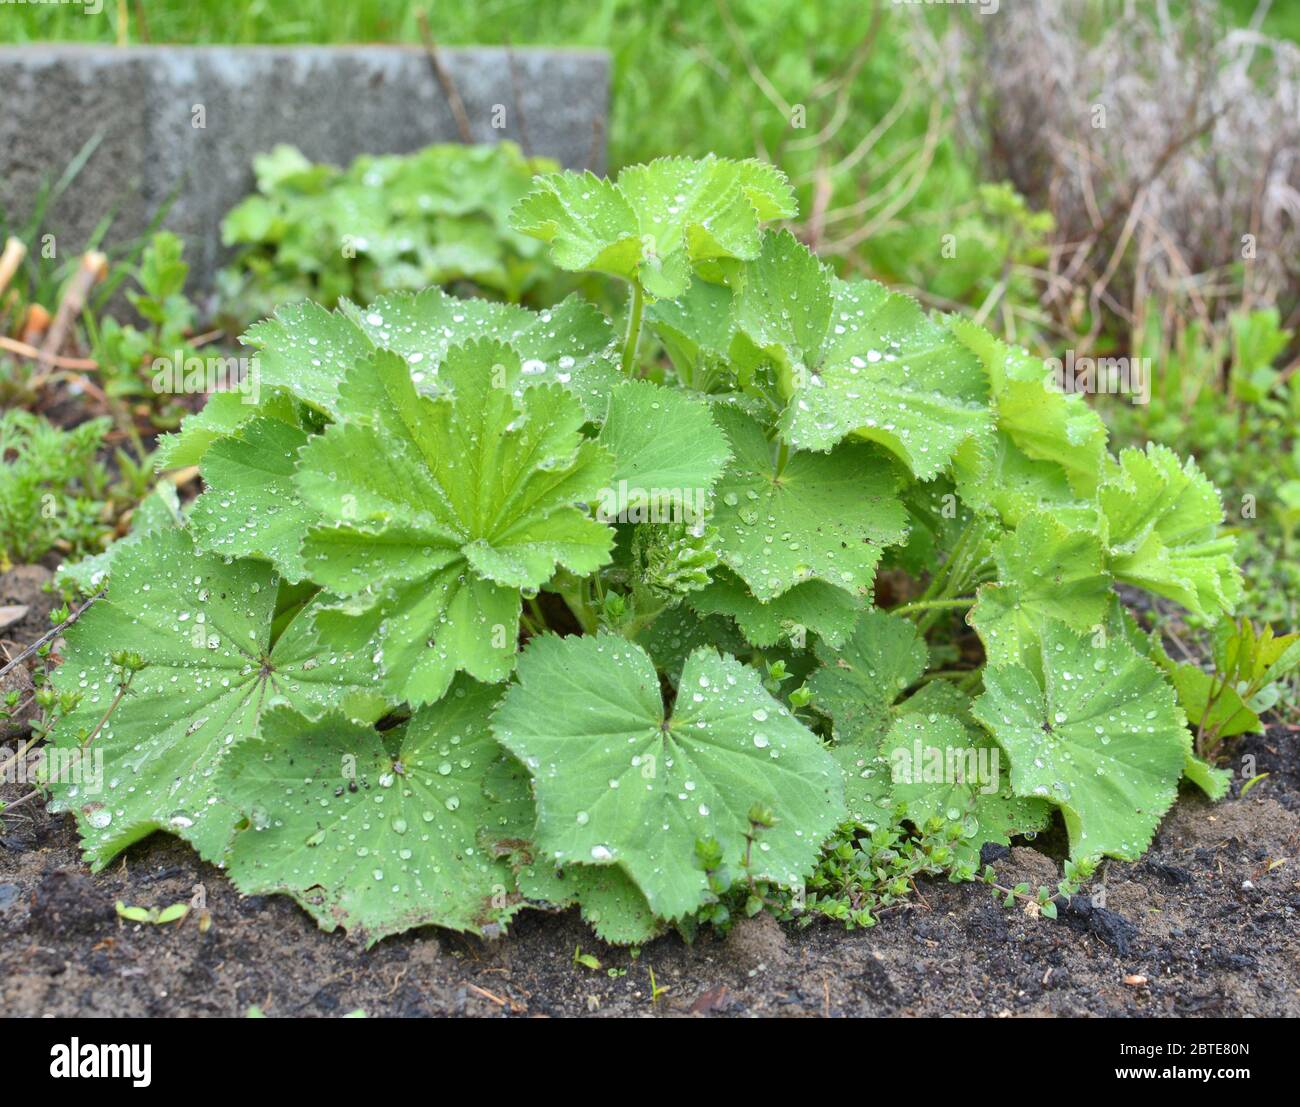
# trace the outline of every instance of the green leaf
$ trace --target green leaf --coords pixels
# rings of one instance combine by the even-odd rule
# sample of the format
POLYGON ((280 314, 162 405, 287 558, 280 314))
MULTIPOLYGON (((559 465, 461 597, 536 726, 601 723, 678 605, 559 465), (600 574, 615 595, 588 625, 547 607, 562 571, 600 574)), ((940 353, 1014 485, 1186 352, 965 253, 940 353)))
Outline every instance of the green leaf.
POLYGON ((1006 526, 1015 528, 1034 511, 1047 510, 1060 522, 1077 529, 1098 529, 1099 517, 1095 500, 1082 499, 1071 488, 1068 475, 1062 467, 1051 462, 1032 459, 1001 429, 991 435, 967 439, 954 455, 952 468, 957 491, 963 504, 980 513, 996 513, 1006 526))
POLYGON ((742 581, 722 569, 708 587, 691 595, 688 601, 693 609, 701 615, 725 615, 734 619, 748 641, 759 648, 767 648, 804 630, 814 633, 834 647, 840 645, 853 629, 865 601, 839 588, 816 580, 797 585, 768 603, 758 601, 742 581))
POLYGON ((675 687, 678 682, 687 657, 701 647, 712 647, 723 653, 739 654, 745 652, 746 642, 727 620, 716 616, 701 618, 683 603, 665 610, 646 628, 636 636, 636 640, 649 654, 657 667, 675 687))
POLYGON ((793 453, 783 466, 759 423, 733 408, 719 408, 715 414, 730 442, 733 459, 717 486, 713 521, 719 533, 718 547, 724 561, 748 584, 757 600, 768 602, 802 582, 817 579, 855 594, 868 594, 883 547, 903 540, 907 527, 907 514, 897 495, 895 477, 890 465, 861 443, 846 443, 829 454, 793 453))
POLYGON ((314 721, 281 707, 263 718, 260 738, 239 744, 222 767, 218 785, 225 799, 245 814, 248 824, 231 842, 227 864, 232 881, 246 894, 288 893, 325 929, 361 933, 369 946, 391 934, 429 924, 480 934, 501 928, 520 907, 509 866, 480 846, 480 834, 503 820, 504 810, 484 793, 483 778, 500 755, 487 723, 500 689, 461 680, 439 704, 423 708, 397 730, 382 733, 332 712, 314 721))
POLYGON ((1212 766, 1193 754, 1187 753, 1184 769, 1186 778, 1203 791, 1209 799, 1216 802, 1224 798, 1230 789, 1233 774, 1229 770, 1212 766))
POLYGON ((518 393, 527 386, 546 383, 561 384, 578 399, 590 420, 603 418, 611 389, 623 380, 613 359, 614 334, 604 315, 590 304, 573 297, 542 313, 480 299, 463 300, 432 287, 418 294, 398 293, 377 297, 365 310, 347 304, 343 312, 329 312, 311 303, 283 306, 274 318, 251 327, 244 340, 258 349, 261 387, 284 389, 332 418, 341 415, 338 387, 356 365, 369 359, 376 349, 392 350, 405 360, 412 382, 420 392, 435 392, 438 368, 451 348, 480 338, 508 343, 516 354, 503 381, 518 393))
POLYGON ((76 562, 65 562, 58 568, 57 577, 60 582, 71 581, 88 594, 95 592, 110 576, 114 562, 120 557, 129 556, 144 535, 156 531, 182 525, 184 521, 176 488, 170 481, 162 480, 135 510, 131 518, 131 527, 127 536, 115 542, 102 552, 76 562))
POLYGON ((311 301, 282 305, 274 317, 250 327, 241 341, 257 350, 261 387, 281 389, 322 412, 332 415, 335 410, 338 384, 354 365, 369 358, 374 346, 354 323, 338 312, 331 312, 311 301))
POLYGON ((815 651, 821 666, 809 681, 817 708, 831 717, 837 743, 857 740, 868 734, 878 741, 888 728, 887 718, 890 707, 908 687, 920 678, 926 667, 928 651, 912 620, 874 609, 861 613, 851 639, 838 651, 828 643, 818 643, 815 651))
POLYGON ((735 326, 744 333, 761 349, 780 348, 793 364, 804 364, 809 368, 820 367, 835 302, 835 283, 830 271, 788 231, 766 235, 761 256, 746 268, 743 288, 735 303, 735 326))
POLYGON ((688 657, 672 715, 665 711, 654 666, 641 648, 616 637, 536 638, 520 658, 518 684, 509 689, 492 722, 495 735, 532 773, 538 813, 537 846, 552 863, 619 864, 639 887, 657 916, 673 920, 696 910, 711 899, 706 874, 694 862, 697 841, 717 840, 727 867, 742 867, 752 805, 760 802, 775 811, 776 825, 761 830, 750 860, 753 878, 790 886, 798 883, 815 863, 821 844, 843 814, 842 791, 834 764, 813 735, 763 689, 758 672, 705 648, 688 657))
POLYGON ((57 691, 82 694, 78 707, 59 722, 54 739, 60 755, 80 761, 81 773, 54 778, 52 811, 75 811, 87 861, 101 869, 118 851, 158 829, 187 839, 206 860, 218 860, 234 824, 235 812, 213 796, 212 776, 225 751, 256 734, 263 712, 279 702, 314 716, 334 706, 366 721, 384 711, 369 651, 353 653, 318 640, 311 627, 317 603, 302 608, 275 641, 271 641, 278 589, 276 576, 268 565, 197 552, 187 531, 172 528, 144 535, 131 554, 115 564, 110 592, 69 629, 65 660, 52 677, 57 691), (147 662, 118 702, 112 655, 127 647, 147 662), (102 755, 102 779, 92 770, 102 755), (88 749, 77 752, 83 739, 92 735, 88 749))
POLYGON ((159 232, 154 234, 142 252, 138 272, 139 283, 150 299, 160 302, 181 292, 190 266, 182 260, 183 246, 181 239, 171 232, 159 232))
POLYGON ((189 913, 190 905, 186 903, 176 903, 164 908, 159 912, 157 921, 161 926, 182 919, 189 913))
POLYGON ((116 902, 116 912, 119 917, 129 921, 140 923, 149 923, 151 919, 151 914, 149 909, 143 907, 126 905, 122 900, 116 902))
POLYGON ((453 346, 490 339, 506 344, 518 354, 518 369, 512 360, 507 366, 507 382, 518 398, 524 388, 544 384, 560 384, 578 400, 588 420, 599 422, 604 417, 610 392, 624 381, 615 357, 616 340, 610 323, 598 308, 575 295, 541 312, 480 299, 461 300, 432 287, 414 296, 399 294, 377 297, 365 310, 346 303, 343 308, 375 346, 399 353, 412 365, 412 376, 423 392, 436 383, 436 369, 453 346))
POLYGON ((952 715, 913 711, 899 716, 883 741, 882 754, 889 764, 893 803, 905 805, 906 818, 919 828, 933 818, 961 825, 963 836, 953 847, 959 858, 978 862, 982 845, 991 842, 1009 846, 1011 836, 1042 830, 1050 820, 1051 806, 1042 799, 1015 796, 1000 747, 981 732, 971 730, 952 715))
POLYGON ((781 420, 782 435, 790 445, 803 450, 827 451, 848 434, 875 441, 899 457, 918 479, 929 480, 943 470, 963 440, 989 430, 988 384, 976 358, 941 325, 929 319, 915 301, 873 282, 846 283, 833 278, 792 235, 768 234, 761 257, 746 269, 744 286, 736 305, 737 327, 773 360, 789 403, 781 420))
POLYGON ((1015 532, 1002 537, 994 547, 999 583, 983 585, 978 591, 979 601, 969 615, 969 622, 978 630, 990 664, 1000 665, 1018 662, 1035 648, 1038 626, 1044 617, 1056 618, 1080 632, 1103 624, 1110 591, 1110 577, 1103 571, 1100 541, 1094 533, 1066 528, 1045 512, 1034 512, 1025 518, 1015 532))
POLYGON ((1190 743, 1185 718, 1161 672, 1120 637, 1080 635, 1064 625, 1049 619, 1043 623, 1038 645, 1040 678, 1023 665, 989 666, 984 673, 985 693, 975 702, 975 715, 1010 755, 1012 784, 1017 796, 1046 798, 1060 805, 1068 829, 1073 857, 1111 856, 1134 861, 1145 851, 1162 815, 1173 803, 1190 743))
POLYGON ((1222 672, 1235 674, 1250 686, 1264 688, 1283 679, 1300 667, 1300 632, 1276 636, 1271 627, 1265 624, 1258 632, 1251 620, 1243 619, 1238 623, 1223 621, 1215 630, 1215 666, 1222 672))
POLYGON ((301 581, 306 575, 299 548, 314 515, 300 501, 293 481, 298 452, 310 438, 305 431, 275 419, 257 418, 243 425, 235 435, 215 441, 204 456, 203 475, 208 489, 197 499, 191 513, 191 526, 201 548, 233 557, 254 557, 269 560, 288 581, 301 581))
POLYGON ((1171 599, 1203 617, 1233 610, 1243 593, 1241 574, 1232 557, 1236 538, 1218 533, 1224 512, 1218 493, 1191 459, 1181 466, 1175 453, 1152 443, 1145 452, 1132 448, 1121 451, 1119 472, 1101 485, 1099 496, 1106 526, 1104 537, 1108 548, 1108 566, 1117 578, 1171 599))
POLYGON ((715 548, 716 532, 712 527, 699 523, 641 523, 633 529, 631 547, 631 571, 634 575, 633 596, 641 595, 643 589, 655 598, 671 602, 708 586, 711 572, 717 568, 719 559, 715 548))
POLYGON ((313 171, 331 176, 339 171, 333 167, 313 165, 294 145, 280 142, 270 152, 255 155, 253 162, 258 191, 268 193, 288 182, 295 182, 301 186, 313 178, 313 171))
POLYGON ((607 521, 624 519, 629 509, 648 509, 650 518, 630 521, 669 522, 697 522, 703 520, 709 496, 730 455, 726 439, 715 423, 707 406, 681 390, 664 388, 648 381, 630 381, 611 392, 608 411, 598 439, 615 459, 610 487, 601 491, 600 514, 607 521))
POLYGON ((825 642, 818 642, 814 650, 822 666, 808 680, 815 708, 832 719, 835 742, 831 752, 843 774, 846 802, 852 818, 869 826, 887 815, 892 806, 890 767, 882 755, 881 744, 893 721, 893 706, 906 688, 918 680, 926 667, 928 651, 911 620, 876 610, 862 612, 851 638, 838 651, 825 642))
POLYGON ((342 419, 302 450, 297 482, 302 498, 323 520, 307 536, 302 552, 311 578, 344 598, 321 616, 320 629, 333 639, 353 646, 377 634, 386 685, 395 696, 420 704, 438 700, 459 670, 487 682, 503 680, 512 669, 518 634, 521 588, 539 588, 561 565, 583 576, 607 561, 614 534, 574 505, 592 500, 608 484, 612 465, 603 447, 581 437, 582 411, 560 386, 528 387, 520 397, 493 383, 493 367, 518 361, 510 347, 482 341, 450 349, 438 375, 442 390, 436 398, 418 395, 402 358, 384 351, 350 373, 338 397, 342 419))
POLYGON ((706 260, 755 258, 760 250, 760 223, 796 214, 794 196, 782 172, 755 160, 735 161, 716 159, 711 155, 701 160, 667 158, 623 169, 616 184, 585 174, 569 172, 543 177, 511 214, 514 229, 550 243, 553 262, 564 269, 604 272, 640 284, 652 297, 672 299, 682 295, 690 283, 693 265, 706 260))
MULTIPOLYGON (((260 407, 252 403, 249 396, 235 391, 221 391, 210 396, 200 412, 184 416, 179 432, 161 436, 154 460, 156 470, 163 471, 198 464, 214 441, 238 431, 240 427, 259 414, 260 407)), ((269 405, 272 401, 268 398, 264 403, 269 405)))
POLYGON ((558 905, 578 905, 583 918, 601 940, 613 945, 640 945, 661 934, 665 927, 654 916, 645 897, 624 870, 617 866, 595 866, 573 865, 559 870, 539 860, 520 870, 518 880, 521 893, 529 898, 543 899, 558 905))
POLYGON ((1192 725, 1214 732, 1221 739, 1233 737, 1245 733, 1262 733, 1265 729, 1262 721, 1241 698, 1237 690, 1230 685, 1222 686, 1220 681, 1191 663, 1164 663, 1169 659, 1156 657, 1156 661, 1164 668, 1192 725), (1210 697, 1214 696, 1214 704, 1210 707, 1210 697))
POLYGON ((587 270, 608 273, 632 280, 642 260, 638 217, 616 184, 589 173, 565 172, 543 177, 513 211, 511 221, 513 229, 551 244, 552 260, 561 268, 573 271, 587 270))
POLYGON ((654 301, 646 310, 646 318, 664 344, 665 348, 679 373, 689 373, 707 363, 724 359, 730 347, 734 330, 731 288, 724 285, 696 279, 680 298, 654 301))
POLYGON ((485 838, 494 855, 508 858, 515 873, 518 890, 527 900, 553 907, 579 906, 583 918, 603 941, 617 945, 641 944, 660 934, 664 926, 655 918, 644 896, 623 869, 616 865, 555 865, 538 856, 532 841, 535 817, 528 772, 516 758, 505 753, 490 772, 486 788, 489 795, 502 801, 502 811, 509 811, 500 828, 485 838))
POLYGON ((1022 348, 1014 348, 992 336, 987 330, 961 316, 953 316, 948 323, 954 335, 981 360, 989 379, 998 428, 1016 448, 1033 461, 1047 463, 1063 472, 1075 496, 1090 498, 1095 492, 1105 463, 1107 432, 1104 422, 1081 394, 1066 393, 1053 381, 1046 365, 1022 348))

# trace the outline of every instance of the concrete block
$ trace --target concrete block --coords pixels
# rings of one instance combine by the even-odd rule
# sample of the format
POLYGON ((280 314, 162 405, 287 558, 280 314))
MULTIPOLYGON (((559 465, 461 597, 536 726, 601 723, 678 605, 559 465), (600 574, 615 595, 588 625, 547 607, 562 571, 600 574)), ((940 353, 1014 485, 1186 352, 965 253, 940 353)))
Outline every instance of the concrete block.
MULTIPOLYGON (((45 220, 61 251, 80 251, 94 228, 109 212, 115 215, 107 243, 124 243, 142 234, 164 203, 173 202, 164 225, 186 238, 193 289, 204 290, 223 259, 218 227, 224 214, 253 189, 252 158, 281 142, 292 143, 310 159, 344 165, 361 153, 405 153, 435 142, 460 140, 455 118, 425 52, 419 47, 386 46, 218 47, 116 47, 43 44, 0 49, 0 203, 12 225, 26 220, 42 180, 55 180, 89 139, 100 139, 85 167, 45 220)), ((601 51, 541 49, 466 48, 440 50, 441 61, 460 94, 474 142, 513 140, 533 154, 549 156, 569 167, 603 172, 609 88, 609 58, 601 51)))

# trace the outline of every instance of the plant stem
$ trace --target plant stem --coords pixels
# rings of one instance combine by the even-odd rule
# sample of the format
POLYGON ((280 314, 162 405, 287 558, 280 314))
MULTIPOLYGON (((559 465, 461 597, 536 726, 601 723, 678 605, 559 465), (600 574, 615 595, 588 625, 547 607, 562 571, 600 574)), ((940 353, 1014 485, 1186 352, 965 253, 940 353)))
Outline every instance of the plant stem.
POLYGON ((7 815, 12 811, 18 807, 41 794, 41 789, 37 788, 27 793, 18 799, 8 804, 0 804, 0 813, 7 815))
POLYGON ((644 294, 639 282, 633 282, 627 329, 621 364, 622 371, 625 376, 631 376, 636 364, 636 355, 640 337, 644 305, 644 294))
POLYGON ((114 698, 94 728, 80 745, 80 749, 88 749, 94 741, 113 713, 127 693, 135 674, 131 672, 119 685, 114 698))
POLYGON ((74 624, 90 607, 94 603, 106 594, 106 585, 93 595, 76 611, 71 614, 68 619, 44 634, 39 638, 6 663, 0 670, 0 677, 4 676, 29 656, 34 653, 46 642, 52 639, 64 630, 74 624))
POLYGON ((652 610, 640 614, 620 628, 620 632, 626 639, 633 640, 640 633, 651 625, 665 609, 666 605, 660 605, 652 610))
POLYGON ((32 747, 39 739, 39 735, 33 734, 28 741, 19 748, 17 752, 12 755, 0 765, 0 776, 2 776, 22 758, 32 747))
POLYGON ((906 604, 890 609, 890 614, 907 614, 915 611, 945 609, 952 609, 970 607, 976 602, 976 597, 963 597, 954 599, 930 600, 924 600, 906 604))
POLYGON ((585 583, 580 581, 567 581, 562 584, 557 582, 552 586, 554 590, 564 601, 585 634, 595 634, 598 628, 598 619, 591 609, 584 595, 585 583))
POLYGON ((1219 675, 1217 671, 1211 676, 1210 693, 1197 730, 1194 745, 1196 755, 1213 764, 1219 750, 1218 733, 1223 723, 1211 725, 1211 716, 1221 697, 1227 690, 1229 683, 1229 674, 1223 674, 1216 689, 1215 677, 1219 675))

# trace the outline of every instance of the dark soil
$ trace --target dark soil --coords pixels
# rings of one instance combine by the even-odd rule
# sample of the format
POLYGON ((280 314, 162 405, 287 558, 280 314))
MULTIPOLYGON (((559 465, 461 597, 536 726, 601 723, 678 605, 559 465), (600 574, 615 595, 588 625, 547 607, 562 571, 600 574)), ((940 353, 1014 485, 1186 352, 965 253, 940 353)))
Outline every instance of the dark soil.
MULTIPOLYGON (((1075 897, 1055 921, 1003 906, 987 886, 924 883, 910 904, 886 914, 875 928, 850 932, 823 921, 799 930, 764 916, 738 924, 725 939, 707 933, 692 946, 671 935, 632 952, 602 946, 574 913, 524 913, 506 938, 492 943, 429 929, 388 940, 368 952, 339 933, 325 934, 286 897, 244 897, 181 842, 160 835, 136 845, 98 875, 82 865, 71 818, 50 816, 32 802, 12 813, 0 831, 0 1014, 8 1016, 242 1016, 254 1005, 270 1016, 340 1016, 358 1009, 371 1016, 483 1015, 675 1015, 1300 1016, 1300 759, 1296 733, 1277 726, 1268 735, 1251 737, 1236 751, 1250 773, 1270 773, 1240 799, 1241 763, 1233 797, 1216 806, 1188 792, 1166 819, 1149 854, 1138 864, 1107 863, 1088 895, 1075 897), (203 894, 211 924, 202 932, 195 913, 178 925, 128 924, 117 917, 115 902, 157 908, 194 898, 203 894), (599 972, 573 963, 577 946, 600 959, 599 972), (663 994, 652 1003, 650 969, 663 994)), ((1001 883, 1053 884, 1060 874, 1056 859, 1021 845, 994 862, 1001 883)), ((25 789, 10 783, 0 793, 10 801, 25 789)))

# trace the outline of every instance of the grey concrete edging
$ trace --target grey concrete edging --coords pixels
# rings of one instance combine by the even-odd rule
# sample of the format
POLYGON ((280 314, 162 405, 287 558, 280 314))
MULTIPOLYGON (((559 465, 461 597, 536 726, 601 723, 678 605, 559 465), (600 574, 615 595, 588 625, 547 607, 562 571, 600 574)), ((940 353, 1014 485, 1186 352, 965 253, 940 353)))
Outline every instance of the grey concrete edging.
MULTIPOLYGON (((222 257, 218 226, 225 212, 253 189, 252 157, 281 142, 292 143, 310 159, 344 165, 361 153, 405 153, 437 141, 459 141, 457 122, 425 52, 417 46, 117 47, 59 44, 0 47, 0 203, 13 226, 26 220, 42 180, 56 180, 92 136, 101 138, 88 162, 46 221, 60 251, 79 251, 105 214, 116 212, 108 242, 128 241, 142 233, 161 206, 175 196, 165 225, 187 238, 194 288, 206 288, 222 257)), ((601 51, 485 48, 443 49, 438 55, 460 95, 473 142, 492 142, 507 138, 572 168, 603 171, 610 60, 601 51)))

